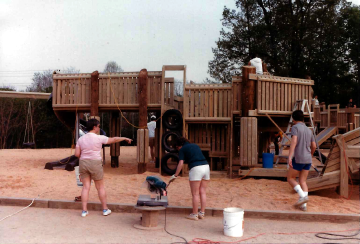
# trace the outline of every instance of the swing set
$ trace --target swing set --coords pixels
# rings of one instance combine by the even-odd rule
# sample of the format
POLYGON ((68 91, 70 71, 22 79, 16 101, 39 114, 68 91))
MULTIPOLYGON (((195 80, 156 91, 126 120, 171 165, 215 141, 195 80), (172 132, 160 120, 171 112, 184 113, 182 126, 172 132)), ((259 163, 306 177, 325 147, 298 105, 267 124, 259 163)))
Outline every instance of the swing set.
POLYGON ((27 113, 26 120, 26 126, 24 136, 23 147, 26 148, 35 148, 36 145, 35 144, 33 128, 33 122, 31 110, 31 103, 29 100, 27 113), (32 140, 30 140, 31 138, 32 135, 32 140), (31 135, 30 137, 30 133, 31 131, 31 135))

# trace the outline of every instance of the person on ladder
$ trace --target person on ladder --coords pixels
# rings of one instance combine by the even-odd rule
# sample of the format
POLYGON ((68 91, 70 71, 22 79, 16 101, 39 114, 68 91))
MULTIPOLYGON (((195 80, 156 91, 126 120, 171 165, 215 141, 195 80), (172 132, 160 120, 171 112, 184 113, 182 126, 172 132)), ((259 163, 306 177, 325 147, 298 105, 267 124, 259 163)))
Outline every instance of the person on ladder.
POLYGON ((312 156, 316 149, 316 145, 314 137, 312 131, 305 125, 304 120, 304 115, 302 110, 297 110, 292 113, 293 124, 295 125, 291 129, 291 141, 289 154, 288 161, 289 168, 287 176, 287 181, 294 189, 299 195, 299 199, 294 205, 304 211, 307 211, 306 203, 308 202, 308 188, 306 182, 307 178, 312 162, 312 156), (299 184, 296 180, 296 178, 299 174, 299 184))

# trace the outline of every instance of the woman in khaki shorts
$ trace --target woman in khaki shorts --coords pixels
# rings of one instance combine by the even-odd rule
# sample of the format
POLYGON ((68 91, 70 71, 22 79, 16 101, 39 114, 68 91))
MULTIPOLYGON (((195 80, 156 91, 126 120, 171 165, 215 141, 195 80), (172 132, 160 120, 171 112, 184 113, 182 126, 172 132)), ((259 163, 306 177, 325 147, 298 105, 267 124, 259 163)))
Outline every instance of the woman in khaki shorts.
POLYGON ((94 180, 98 195, 103 207, 103 215, 106 216, 110 214, 111 210, 107 208, 106 198, 106 194, 104 186, 103 175, 103 167, 102 160, 100 152, 103 144, 110 144, 120 142, 125 140, 130 144, 132 140, 128 138, 122 137, 107 138, 106 136, 98 135, 100 131, 100 126, 99 122, 95 119, 90 119, 87 123, 87 129, 89 132, 78 140, 75 151, 75 156, 80 158, 79 163, 79 171, 81 180, 83 184, 83 187, 81 195, 82 205, 82 217, 86 217, 88 215, 87 206, 89 195, 91 180, 94 180))

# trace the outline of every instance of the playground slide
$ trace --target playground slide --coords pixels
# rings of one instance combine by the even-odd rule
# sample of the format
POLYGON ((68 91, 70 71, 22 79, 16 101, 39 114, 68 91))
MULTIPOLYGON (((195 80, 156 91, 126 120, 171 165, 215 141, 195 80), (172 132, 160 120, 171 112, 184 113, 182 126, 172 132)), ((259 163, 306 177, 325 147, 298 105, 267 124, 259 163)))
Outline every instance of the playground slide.
POLYGON ((45 169, 52 170, 56 167, 63 168, 68 171, 73 171, 75 166, 79 166, 79 158, 78 158, 73 155, 72 156, 59 160, 60 161, 50 162, 46 163, 45 168, 45 169))
POLYGON ((316 138, 319 146, 327 140, 327 139, 336 134, 337 130, 337 128, 335 127, 327 127, 317 135, 316 138))

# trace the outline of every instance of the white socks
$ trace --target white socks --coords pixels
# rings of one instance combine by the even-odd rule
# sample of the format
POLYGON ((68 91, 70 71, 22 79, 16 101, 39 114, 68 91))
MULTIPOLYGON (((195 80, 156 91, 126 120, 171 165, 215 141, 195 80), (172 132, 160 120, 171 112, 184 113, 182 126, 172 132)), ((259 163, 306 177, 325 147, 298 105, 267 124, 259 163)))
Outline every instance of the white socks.
POLYGON ((298 193, 301 198, 305 197, 306 195, 304 191, 302 190, 300 185, 296 185, 294 188, 294 190, 298 193))

